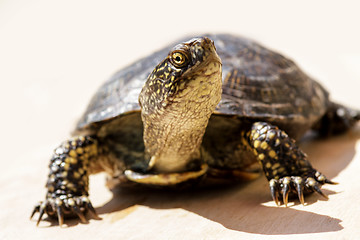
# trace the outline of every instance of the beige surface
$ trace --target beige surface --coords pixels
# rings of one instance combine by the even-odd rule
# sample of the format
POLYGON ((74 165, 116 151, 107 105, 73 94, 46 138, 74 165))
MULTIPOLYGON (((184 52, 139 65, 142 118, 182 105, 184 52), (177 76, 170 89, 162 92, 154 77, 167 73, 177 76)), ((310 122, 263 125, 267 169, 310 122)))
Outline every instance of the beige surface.
POLYGON ((220 189, 187 192, 137 191, 120 191, 114 195, 104 187, 104 175, 91 176, 90 197, 103 220, 90 220, 89 224, 80 224, 69 220, 69 227, 61 229, 53 222, 45 221, 35 228, 35 221, 28 220, 33 205, 44 197, 48 160, 54 147, 66 138, 89 99, 101 82, 117 69, 185 34, 201 32, 230 32, 253 37, 295 59, 310 74, 321 81, 333 93, 333 98, 354 107, 360 108, 358 91, 360 87, 359 6, 355 1, 341 1, 341 5, 330 1, 300 1, 296 5, 291 1, 261 1, 222 3, 182 1, 170 6, 168 1, 124 4, 119 1, 50 1, 43 0, 25 1, 1 0, 0 5, 0 93, 1 125, 0 218, 0 239, 97 239, 101 237, 119 239, 142 239, 152 236, 157 239, 360 239, 360 210, 359 206, 360 196, 360 144, 360 128, 346 135, 326 140, 308 140, 300 144, 316 167, 339 184, 322 188, 331 197, 327 202, 315 194, 306 198, 307 206, 292 205, 288 208, 276 207, 270 200, 270 194, 264 177, 247 184, 220 189))

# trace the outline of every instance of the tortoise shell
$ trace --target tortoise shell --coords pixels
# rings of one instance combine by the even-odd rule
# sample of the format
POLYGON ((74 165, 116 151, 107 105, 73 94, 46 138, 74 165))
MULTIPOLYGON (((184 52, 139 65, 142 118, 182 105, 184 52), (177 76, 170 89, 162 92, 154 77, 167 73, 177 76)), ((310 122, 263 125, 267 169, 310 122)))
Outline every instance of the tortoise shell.
MULTIPOLYGON (((329 104, 328 92, 315 81, 304 73, 293 61, 280 54, 266 48, 250 39, 226 34, 207 34, 206 36, 214 41, 218 54, 222 60, 223 78, 223 89, 222 98, 214 114, 232 116, 253 121, 265 121, 275 124, 288 132, 292 137, 297 138, 304 134, 325 112, 329 104)), ((146 57, 141 59, 117 72, 107 81, 102 85, 93 97, 85 112, 77 124, 77 131, 82 131, 95 125, 106 123, 106 120, 112 119, 123 114, 140 110, 138 99, 139 94, 149 74, 160 61, 165 58, 175 44, 170 45, 146 57)), ((186 38, 176 42, 182 42, 191 38, 186 38)))

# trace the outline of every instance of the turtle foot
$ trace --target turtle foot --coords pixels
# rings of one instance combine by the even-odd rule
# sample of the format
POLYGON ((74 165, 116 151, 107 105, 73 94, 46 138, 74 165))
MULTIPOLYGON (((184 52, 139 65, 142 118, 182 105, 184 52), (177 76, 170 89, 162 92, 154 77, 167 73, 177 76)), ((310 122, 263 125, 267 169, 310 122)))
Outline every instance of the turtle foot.
POLYGON ((51 217, 57 217, 59 225, 62 226, 64 222, 64 217, 72 217, 76 216, 80 219, 82 223, 88 223, 87 219, 84 214, 88 211, 92 213, 96 218, 99 218, 88 197, 86 196, 72 197, 68 197, 64 195, 56 198, 48 198, 44 201, 42 201, 35 205, 34 209, 30 217, 31 220, 35 213, 39 212, 39 216, 37 220, 37 225, 39 224, 43 217, 45 213, 51 217))
POLYGON ((308 176, 304 177, 298 176, 287 176, 277 179, 271 179, 269 182, 270 189, 272 197, 276 204, 280 207, 281 203, 280 200, 286 207, 288 203, 289 194, 293 194, 297 195, 299 200, 302 205, 305 205, 304 195, 309 193, 316 192, 322 196, 326 199, 328 199, 327 195, 320 190, 321 186, 326 183, 331 184, 337 184, 329 180, 323 175, 319 172, 315 172, 314 176, 308 176))

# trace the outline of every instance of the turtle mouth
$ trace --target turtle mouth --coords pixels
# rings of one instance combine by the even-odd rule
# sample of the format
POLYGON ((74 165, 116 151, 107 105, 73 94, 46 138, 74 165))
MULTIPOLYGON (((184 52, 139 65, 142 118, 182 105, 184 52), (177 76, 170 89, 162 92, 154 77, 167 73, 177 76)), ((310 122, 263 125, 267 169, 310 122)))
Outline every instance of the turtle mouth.
POLYGON ((216 48, 213 41, 206 37, 205 37, 198 39, 194 39, 191 46, 190 47, 190 53, 194 66, 198 63, 202 63, 202 65, 207 64, 214 61, 219 62, 221 65, 221 60, 218 55, 216 51, 216 48))

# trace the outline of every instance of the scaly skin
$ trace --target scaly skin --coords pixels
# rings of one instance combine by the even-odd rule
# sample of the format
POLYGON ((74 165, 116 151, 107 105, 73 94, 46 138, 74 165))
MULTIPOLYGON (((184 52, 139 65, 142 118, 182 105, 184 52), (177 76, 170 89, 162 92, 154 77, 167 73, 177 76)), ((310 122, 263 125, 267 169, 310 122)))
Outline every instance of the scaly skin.
POLYGON ((31 215, 31 219, 35 213, 39 212, 37 223, 38 225, 41 220, 44 213, 52 217, 58 217, 59 225, 63 225, 64 217, 78 216, 82 222, 87 222, 84 213, 89 210, 96 215, 95 211, 88 197, 89 171, 90 162, 98 156, 98 143, 94 138, 86 136, 84 137, 80 136, 71 139, 65 142, 55 149, 54 154, 50 161, 50 172, 48 176, 47 186, 47 192, 45 201, 39 202, 35 207, 31 215))
POLYGON ((311 166, 305 153, 299 149, 294 140, 289 137, 284 131, 282 131, 277 127, 265 122, 255 122, 248 134, 248 140, 269 182, 272 198, 279 205, 278 195, 282 195, 284 204, 287 205, 288 201, 288 196, 290 192, 296 192, 301 203, 304 204, 304 199, 303 194, 315 191, 327 198, 327 196, 320 190, 320 186, 326 183, 333 183, 311 166))

